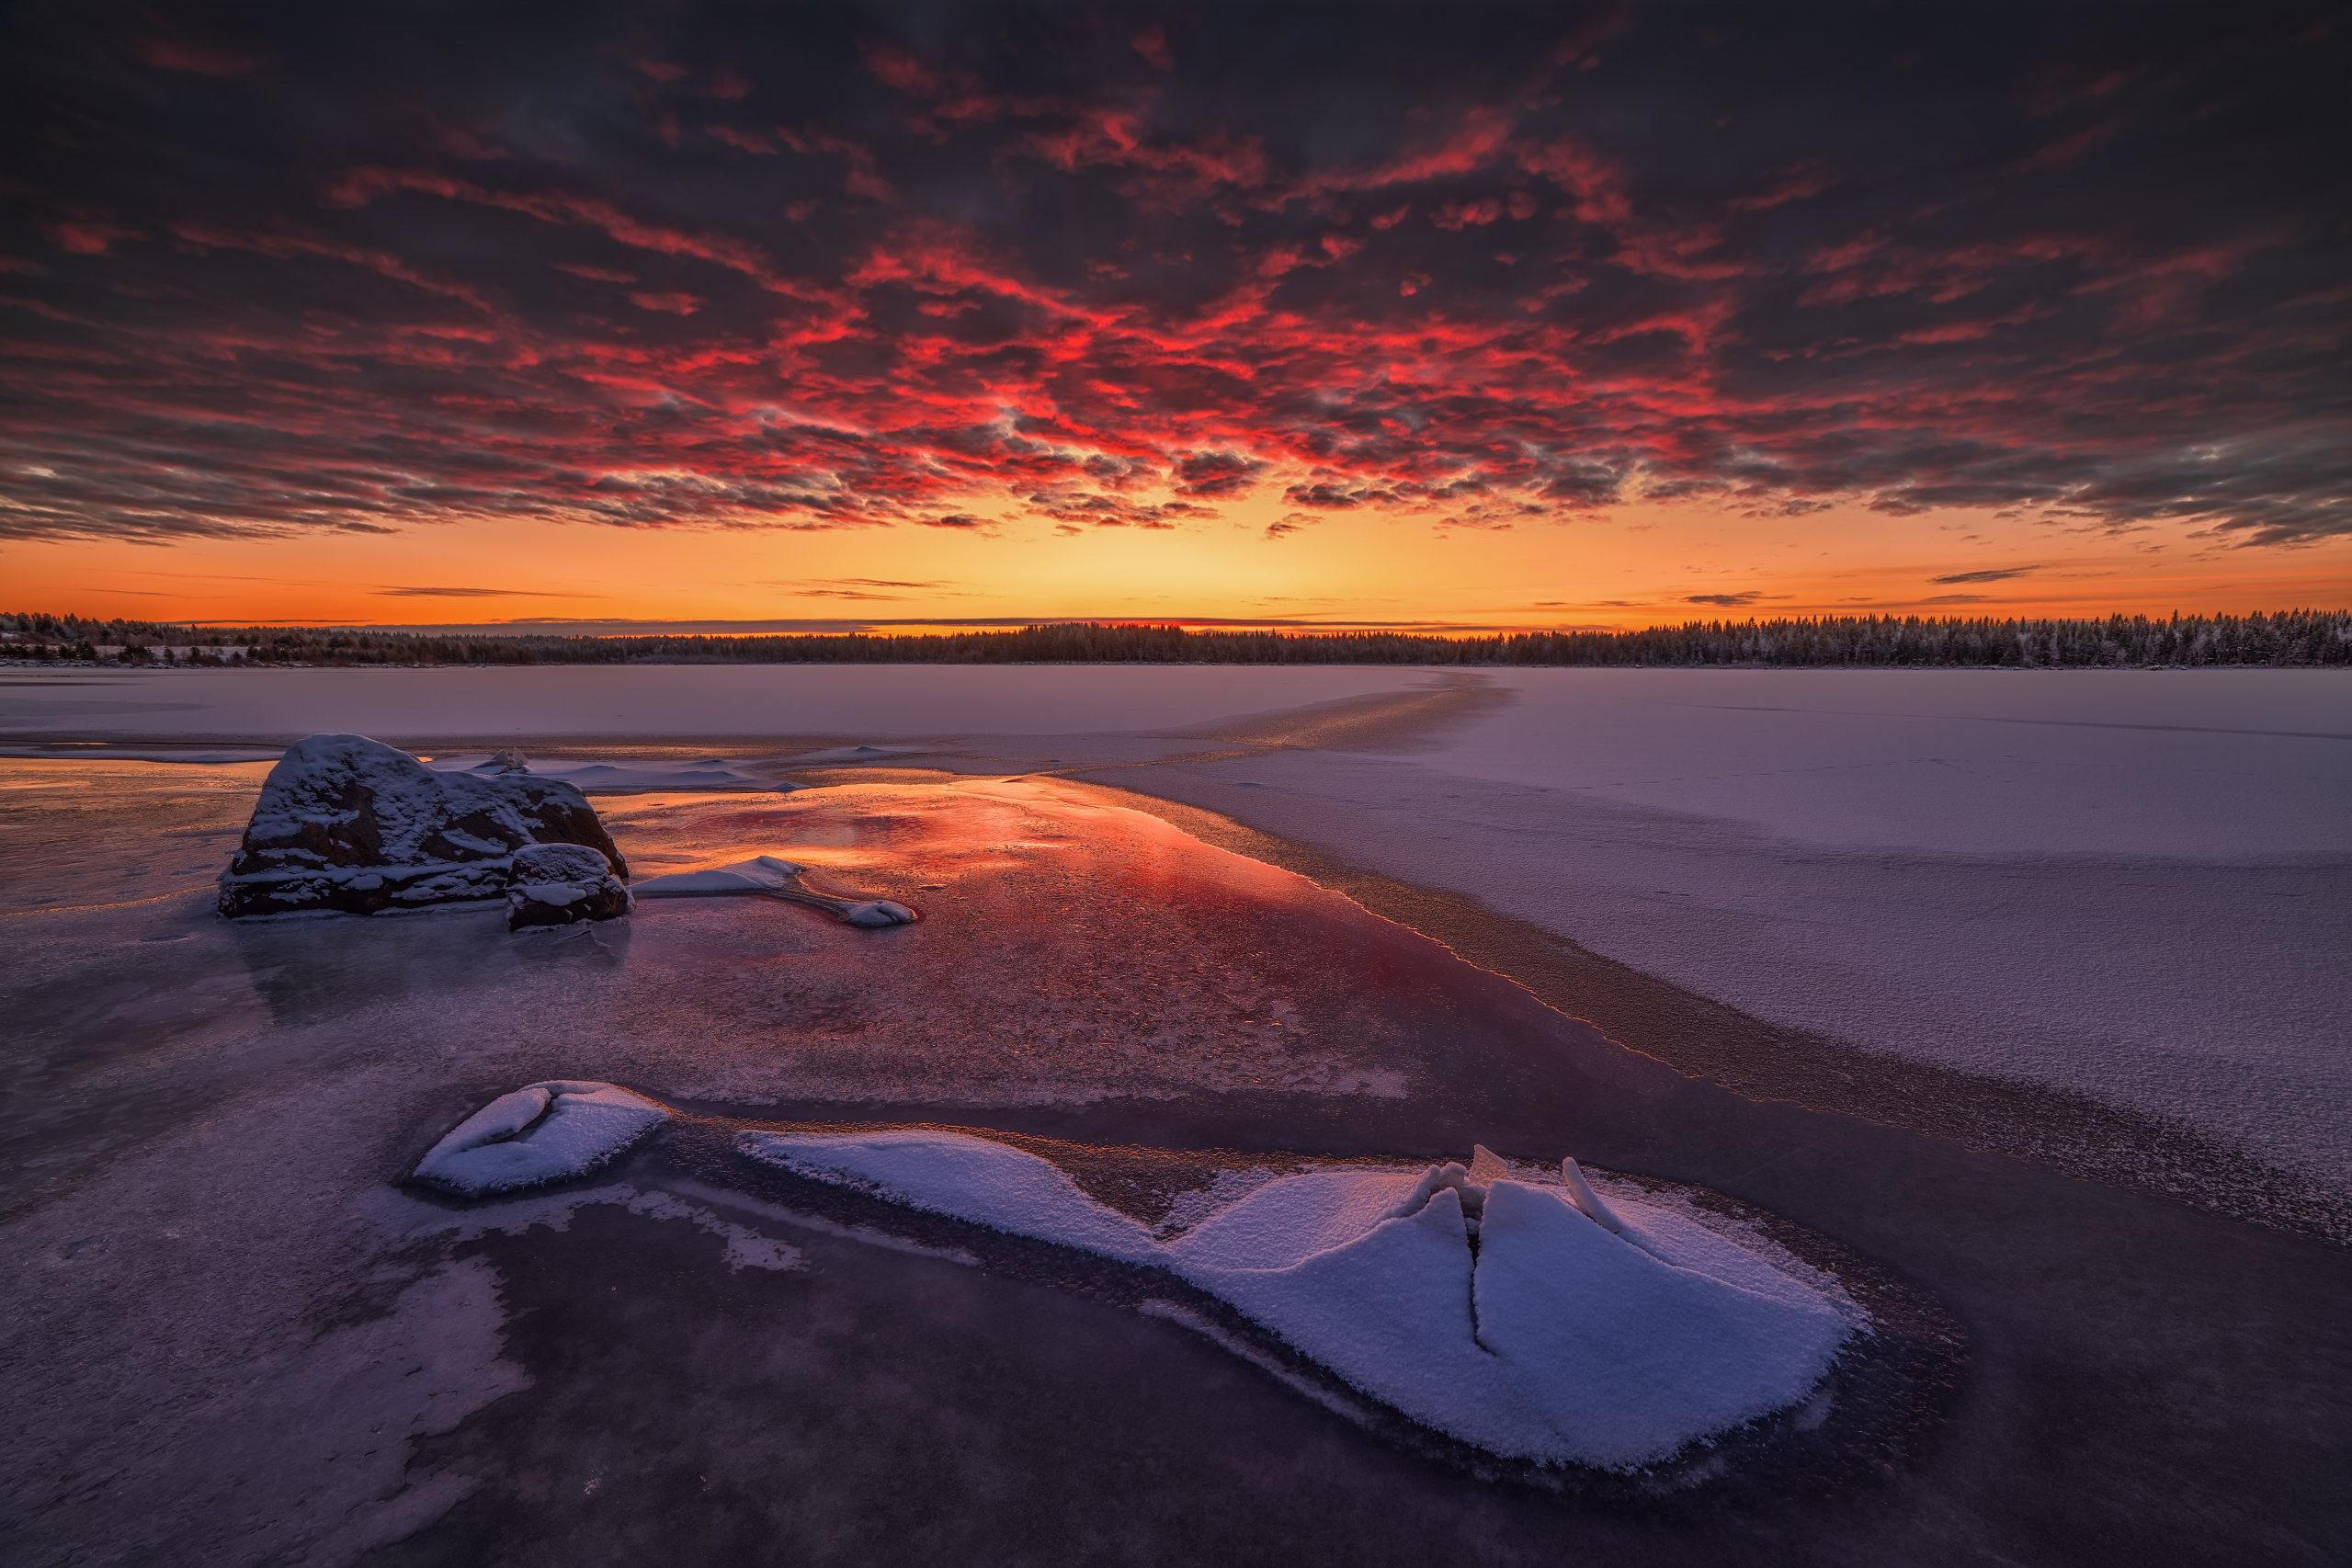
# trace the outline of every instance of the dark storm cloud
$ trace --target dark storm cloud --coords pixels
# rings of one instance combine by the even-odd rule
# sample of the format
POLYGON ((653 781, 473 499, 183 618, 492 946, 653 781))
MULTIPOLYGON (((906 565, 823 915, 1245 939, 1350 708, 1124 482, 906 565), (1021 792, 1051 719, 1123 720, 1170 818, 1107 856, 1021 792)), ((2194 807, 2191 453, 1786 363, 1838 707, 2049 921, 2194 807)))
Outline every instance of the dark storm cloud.
POLYGON ((643 527, 986 528, 1024 511, 1066 528, 1192 527, 1268 485, 1303 514, 1405 510, 1450 528, 1506 528, 1643 499, 1707 501, 1770 519, 1850 499, 1895 516, 1949 506, 2014 506, 2066 529, 2184 523, 2222 541, 2285 545, 2352 531, 2346 166, 2325 139, 2351 34, 2329 5, 1784 8, 1542 5, 1462 7, 670 6, 20 6, 0 50, 7 223, 0 233, 0 537, 175 539, 399 528, 485 515, 643 527))
POLYGON ((1998 582, 2020 577, 2040 570, 2039 565, 2010 568, 1976 570, 1932 577, 1927 581, 1936 585, 1978 584, 1998 582))
POLYGON ((379 597, 516 597, 583 598, 601 597, 605 596, 549 592, 542 590, 518 590, 480 587, 443 586, 382 586, 372 591, 379 597))

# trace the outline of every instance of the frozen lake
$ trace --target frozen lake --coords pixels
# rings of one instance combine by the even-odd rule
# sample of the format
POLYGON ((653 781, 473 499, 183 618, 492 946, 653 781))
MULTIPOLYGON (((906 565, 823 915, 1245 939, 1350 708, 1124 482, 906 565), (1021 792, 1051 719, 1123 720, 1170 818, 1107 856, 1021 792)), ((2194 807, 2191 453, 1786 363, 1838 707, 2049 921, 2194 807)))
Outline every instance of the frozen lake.
POLYGON ((2331 1484, 2351 1361, 2344 1247, 2225 1216, 2341 1232, 2351 858, 2345 682, 2300 674, 1851 675, 1838 672, 806 668, 32 675, 0 685, 13 756, 0 759, 0 914, 8 935, 6 1396, 29 1420, 0 1517, 12 1560, 597 1561, 655 1535, 711 1562, 764 1542, 849 1562, 919 1539, 964 1562, 1189 1541, 1202 1559, 1423 1562, 1474 1535, 1499 1557, 1883 1563, 1930 1541, 1941 1561, 2327 1560, 2351 1526, 2331 1484), (773 1127, 965 1127, 1030 1139, 1149 1220, 1209 1180, 1184 1160, 1437 1158, 1471 1145, 1724 1194, 1826 1250, 1946 1302, 1970 1367, 1863 1478, 1846 1458, 1880 1432, 1867 1388, 1814 1438, 1732 1453, 1705 1506, 1585 1505, 1449 1469, 1186 1298, 981 1233, 746 1172, 729 1138, 773 1127), (805 793, 605 796, 596 802, 640 877, 784 851, 846 885, 923 907, 923 923, 878 937, 790 905, 665 900, 611 927, 510 938, 494 914, 222 923, 210 898, 267 766, 176 766, 106 756, 257 742, 312 728, 486 740, 549 736, 570 759, 732 756, 743 776, 805 793), (576 1077, 620 1083, 681 1108, 676 1136, 570 1189, 468 1207, 393 1185, 466 1113, 520 1084, 576 1077), (1601 955, 1682 1009, 1630 1051, 1577 1022, 1539 963, 1468 953, 1484 920, 1601 955), (2023 1083, 2146 1114, 2152 1126, 2040 1120, 2106 1157, 2115 1180, 2071 1180, 2024 1141, 1978 1138, 2023 1083), (1682 1075, 1676 1031, 1724 1004, 1785 1033, 1738 1093, 1682 1075), (1812 1051, 1838 1072, 1924 1062, 1946 1074, 1903 1115, 1851 1112, 1779 1072, 1812 1051), (2166 1174, 2176 1125, 2255 1162, 2229 1201, 2202 1202, 2207 1153, 2166 1174), (1364 872, 1372 914, 1277 866, 1290 849, 1364 872))
POLYGON ((1340 847, 1350 858, 1414 882, 1455 888, 1617 960, 1773 1022, 1971 1072, 2047 1084, 2201 1127, 2341 1192, 2352 1192, 2352 992, 2341 956, 2352 952, 2352 682, 2333 672, 2064 672, 1527 671, 1494 674, 1508 696, 1406 752, 1378 756, 1297 752, 1197 770, 1196 777, 1254 787, 1187 791, 1185 798, 1340 847))
POLYGON ((2352 851, 2352 678, 2337 671, 1693 671, 1528 670, 1493 674, 1516 700, 1467 724, 1417 761, 1465 778, 1574 791, 1601 801, 1740 823, 1811 846, 1921 849, 1960 854, 2097 854, 2221 860, 2352 851))
POLYGON ((624 668, 42 673, 0 681, 0 735, 108 737, 118 750, 190 740, 226 744, 333 728, 416 740, 559 738, 574 745, 710 736, 790 756, 798 738, 841 760, 862 740, 963 771, 1053 769, 1199 804, 1411 883, 1450 890, 1769 1023, 1974 1074, 2046 1085, 2187 1124, 2348 1197, 2352 1162, 2352 1014, 2339 956, 2352 949, 2352 679, 2330 671, 1798 671, 1024 666, 642 666, 624 668))
POLYGON ((1042 734, 1156 729, 1403 688, 1422 678, 1409 667, 1286 668, 1158 666, 700 665, 390 670, 280 669, 36 674, 0 671, 0 733, 74 731, 136 738, 295 736, 325 731, 410 737, 854 735, 885 740, 952 734, 1042 734))

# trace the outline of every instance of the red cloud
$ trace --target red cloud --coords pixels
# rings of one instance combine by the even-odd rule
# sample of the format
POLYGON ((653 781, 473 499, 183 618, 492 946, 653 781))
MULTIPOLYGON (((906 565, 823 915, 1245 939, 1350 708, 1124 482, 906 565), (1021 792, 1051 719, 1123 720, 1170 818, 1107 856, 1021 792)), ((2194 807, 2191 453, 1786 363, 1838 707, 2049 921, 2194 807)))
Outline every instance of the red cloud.
MULTIPOLYGON (((1182 60, 1131 24, 1013 35, 964 28, 950 10, 915 50, 881 21, 811 64, 777 51, 746 80, 685 31, 656 24, 558 56, 549 78, 579 86, 531 111, 403 82, 427 100, 335 147, 300 149, 301 187, 245 151, 269 138, 241 120, 197 151, 246 176, 233 188, 156 174, 132 159, 49 210, 53 268, 15 267, 3 445, 55 478, 1 462, 0 532, 133 537, 396 528, 482 515, 630 527, 975 528, 1025 512, 1059 528, 1182 528, 1226 497, 1281 493, 1303 517, 1389 510, 1459 529, 1534 526, 1642 498, 1785 517, 1830 504, 2017 506, 2116 528, 2160 517, 2280 540, 2346 531, 2340 433, 2332 427, 2346 299, 2311 205, 2232 206, 2231 189, 2277 165, 2242 161, 2220 185, 2184 163, 2132 204, 2111 193, 2161 73, 2064 89, 2111 123, 2094 180, 2062 158, 2017 166, 2083 131, 2013 105, 1957 173, 1943 141, 1880 146, 1920 132, 1898 89, 1853 133, 1652 119, 1627 134, 1585 38, 1452 59, 1440 28, 1403 71, 1316 74, 1318 56, 1235 56, 1208 13, 1187 22, 1182 60), (677 127, 662 106, 717 99, 733 126, 677 127)), ((142 86, 213 106, 216 85, 132 72, 142 86)))
POLYGON ((218 77, 239 75, 255 71, 257 62, 245 55, 182 40, 174 40, 152 35, 140 40, 133 45, 142 59, 158 69, 218 77))

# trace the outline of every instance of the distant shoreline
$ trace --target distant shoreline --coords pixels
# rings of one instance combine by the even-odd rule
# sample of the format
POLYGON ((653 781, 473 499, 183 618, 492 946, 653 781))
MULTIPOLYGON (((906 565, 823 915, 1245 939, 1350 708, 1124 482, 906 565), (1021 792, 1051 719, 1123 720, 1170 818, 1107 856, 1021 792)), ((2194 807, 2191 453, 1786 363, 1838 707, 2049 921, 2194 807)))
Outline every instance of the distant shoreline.
POLYGON ((584 635, 460 634, 256 627, 232 630, 31 614, 0 617, 0 660, 45 667, 198 666, 392 667, 574 665, 1051 665, 1670 668, 2088 668, 2352 667, 2352 610, 2302 609, 2241 615, 2073 619, 1860 617, 1702 621, 1630 631, 1562 631, 1445 637, 1388 631, 1193 631, 1180 625, 1098 622, 1049 623, 1017 630, 915 634, 584 635))

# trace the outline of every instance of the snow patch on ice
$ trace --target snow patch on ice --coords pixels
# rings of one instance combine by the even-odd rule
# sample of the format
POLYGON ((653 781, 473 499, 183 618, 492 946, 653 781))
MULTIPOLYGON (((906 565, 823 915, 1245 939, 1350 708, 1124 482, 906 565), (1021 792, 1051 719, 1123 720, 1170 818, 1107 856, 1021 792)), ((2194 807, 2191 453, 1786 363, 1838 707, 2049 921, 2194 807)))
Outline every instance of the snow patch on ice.
POLYGON ((433 757, 426 765, 436 772, 488 775, 527 772, 529 776, 569 783, 585 794, 765 790, 790 793, 800 786, 770 782, 742 770, 726 758, 713 757, 687 762, 645 764, 589 759, 529 760, 512 748, 494 754, 469 754, 433 757))
POLYGON ((631 890, 638 898, 698 897, 751 894, 773 897, 825 909, 848 924, 865 927, 886 927, 915 922, 916 912, 894 901, 846 898, 816 892, 801 882, 802 865, 765 854, 749 860, 719 867, 647 878, 634 884, 631 890))
POLYGON ((1559 1187, 1494 1176, 1481 1185, 1459 1164, 1415 1175, 1390 1170, 1331 1169, 1268 1180, 1168 1243, 1096 1202, 1049 1162, 983 1138, 910 1130, 846 1135, 744 1132, 736 1146, 755 1159, 915 1207, 1126 1261, 1163 1266, 1235 1307, 1353 1385, 1426 1425, 1504 1456, 1623 1468, 1661 1460, 1691 1441, 1798 1403, 1812 1392, 1849 1331, 1838 1304, 1760 1256, 1670 1210, 1620 1198, 1612 1212, 1624 1232, 1614 1235, 1559 1187), (1478 1210, 1479 1242, 1473 1251, 1466 1204, 1478 1210))
POLYGON ((578 1176, 605 1164, 667 1117, 665 1108, 614 1085, 592 1082, 549 1081, 528 1085, 493 1100, 440 1140, 416 1166, 412 1178, 476 1197, 578 1176))
POLYGON ((1154 1244, 1143 1226, 1088 1199, 1060 1169, 1044 1160, 989 1140, 918 1131, 892 1131, 852 1135, 819 1136, 748 1132, 739 1135, 738 1146, 756 1158, 813 1178, 864 1190, 910 1207, 971 1221, 1013 1233, 1043 1237, 1129 1262, 1154 1261, 1154 1244))
POLYGON ((800 864, 764 855, 746 861, 691 872, 673 873, 639 880, 631 890, 640 897, 709 896, 749 892, 773 892, 793 885, 803 868, 800 864))

